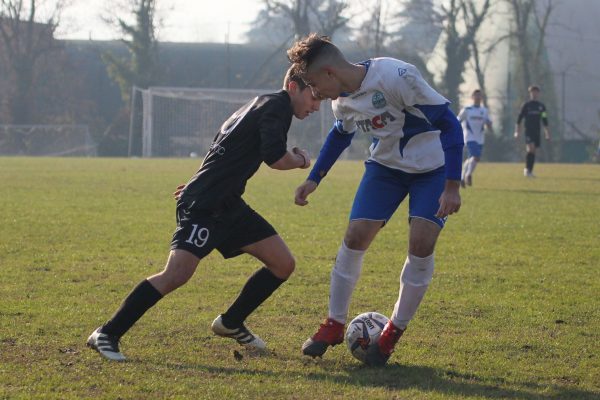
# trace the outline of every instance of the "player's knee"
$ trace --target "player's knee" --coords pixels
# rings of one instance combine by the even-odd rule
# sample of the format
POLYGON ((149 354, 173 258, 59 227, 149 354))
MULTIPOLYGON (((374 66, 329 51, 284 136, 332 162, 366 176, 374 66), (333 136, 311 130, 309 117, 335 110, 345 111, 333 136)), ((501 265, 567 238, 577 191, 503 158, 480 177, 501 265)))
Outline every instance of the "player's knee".
POLYGON ((291 254, 290 256, 278 261, 275 265, 267 266, 271 271, 274 275, 281 279, 287 279, 291 276, 295 269, 296 263, 294 258, 291 254))
POLYGON ((426 240, 419 240, 411 238, 409 245, 409 253, 417 257, 423 258, 432 255, 435 246, 435 242, 433 242, 426 240))
POLYGON ((187 283, 194 274, 195 268, 192 268, 184 263, 169 263, 165 268, 162 274, 164 279, 166 280, 169 286, 175 289, 187 283))
POLYGON ((370 239, 357 230, 349 230, 346 234, 344 238, 344 242, 347 248, 351 250, 366 250, 370 243, 370 239))

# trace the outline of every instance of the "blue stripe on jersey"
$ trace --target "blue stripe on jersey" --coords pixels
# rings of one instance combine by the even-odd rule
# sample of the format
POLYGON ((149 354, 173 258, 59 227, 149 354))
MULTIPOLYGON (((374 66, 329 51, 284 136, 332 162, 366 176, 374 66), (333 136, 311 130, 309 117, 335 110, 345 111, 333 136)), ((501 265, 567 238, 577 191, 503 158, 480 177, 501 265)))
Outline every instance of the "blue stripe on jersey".
POLYGON ((357 64, 357 65, 361 65, 365 66, 367 71, 368 71, 369 68, 373 60, 369 59, 368 60, 362 61, 358 63, 357 64))
POLYGON ((427 119, 431 124, 435 124, 435 123, 446 111, 449 103, 443 103, 445 104, 433 105, 414 105, 414 107, 418 109, 425 115, 427 119))
POLYGON ((414 105, 414 107, 418 109, 423 113, 427 120, 416 116, 404 110, 402 111, 405 115, 405 120, 403 128, 403 137, 400 141, 400 153, 403 157, 403 149, 411 138, 420 133, 431 131, 437 129, 433 125, 448 109, 448 103, 433 105, 414 105))
POLYGON ((416 116, 410 113, 406 110, 401 111, 405 114, 405 119, 403 129, 403 136, 400 141, 400 153, 403 157, 403 150, 407 144, 410 139, 418 134, 431 131, 436 130, 428 121, 422 118, 416 116))

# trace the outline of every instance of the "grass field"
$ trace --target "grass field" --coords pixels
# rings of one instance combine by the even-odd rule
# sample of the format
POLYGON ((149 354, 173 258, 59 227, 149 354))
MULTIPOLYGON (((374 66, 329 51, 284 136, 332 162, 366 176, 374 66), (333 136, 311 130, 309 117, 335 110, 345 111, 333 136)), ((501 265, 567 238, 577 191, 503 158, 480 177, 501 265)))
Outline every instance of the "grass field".
MULTIPOLYGON (((107 362, 83 345, 90 332, 108 318, 135 284, 163 267, 174 226, 173 189, 194 173, 200 161, 196 160, 0 158, 0 399, 162 398, 221 399, 600 399, 600 165, 537 165, 537 179, 524 179, 521 164, 480 164, 475 175, 475 186, 463 192, 463 209, 449 220, 436 250, 436 272, 428 294, 387 367, 378 370, 361 366, 342 345, 330 350, 322 361, 303 358, 299 348, 326 314, 330 269, 344 231, 353 194, 362 172, 361 162, 339 162, 305 208, 293 206, 293 189, 304 179, 305 171, 279 172, 262 168, 250 182, 245 199, 274 224, 297 258, 297 272, 248 321, 249 326, 269 343, 271 353, 259 357, 241 350, 242 361, 232 355, 239 348, 230 341, 212 335, 208 326, 216 315, 225 310, 258 263, 246 255, 225 262, 216 252, 204 260, 189 283, 160 302, 123 338, 122 348, 130 361, 121 364, 107 362)), ((389 315, 397 296, 398 279, 407 249, 406 205, 402 206, 368 252, 349 314, 373 310, 389 315)))

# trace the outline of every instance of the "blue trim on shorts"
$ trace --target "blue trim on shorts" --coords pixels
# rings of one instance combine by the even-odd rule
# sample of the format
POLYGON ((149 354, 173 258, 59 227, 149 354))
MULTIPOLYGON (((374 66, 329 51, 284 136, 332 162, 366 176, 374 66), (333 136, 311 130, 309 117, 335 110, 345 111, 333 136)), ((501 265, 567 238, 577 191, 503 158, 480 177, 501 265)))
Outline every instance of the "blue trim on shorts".
POLYGON ((474 157, 481 158, 483 147, 483 145, 475 141, 468 141, 466 144, 467 147, 469 152, 469 155, 474 157))
POLYGON ((349 220, 355 220, 362 219, 388 222, 398 207, 408 194, 409 198, 409 220, 416 217, 426 219, 437 224, 443 228, 447 218, 440 219, 435 216, 439 208, 439 199, 444 190, 446 178, 444 166, 425 173, 410 173, 386 167, 373 161, 366 161, 365 166, 365 172, 356 193, 349 220))

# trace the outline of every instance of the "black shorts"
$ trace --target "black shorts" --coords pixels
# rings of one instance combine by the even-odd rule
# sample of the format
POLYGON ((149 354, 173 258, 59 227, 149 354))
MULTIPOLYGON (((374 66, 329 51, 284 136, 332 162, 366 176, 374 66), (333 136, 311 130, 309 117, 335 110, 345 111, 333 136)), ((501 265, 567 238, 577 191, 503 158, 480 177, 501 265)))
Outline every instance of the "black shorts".
POLYGON ((260 215, 241 200, 237 205, 220 211, 199 210, 191 209, 184 203, 178 202, 176 213, 177 225, 171 244, 171 249, 182 249, 190 252, 201 259, 208 255, 213 249, 217 249, 225 258, 232 258, 243 253, 241 248, 277 234, 274 228, 260 215))
POLYGON ((540 147, 541 143, 540 137, 540 133, 534 134, 526 132, 525 134, 525 138, 526 144, 533 144, 537 147, 540 147))

